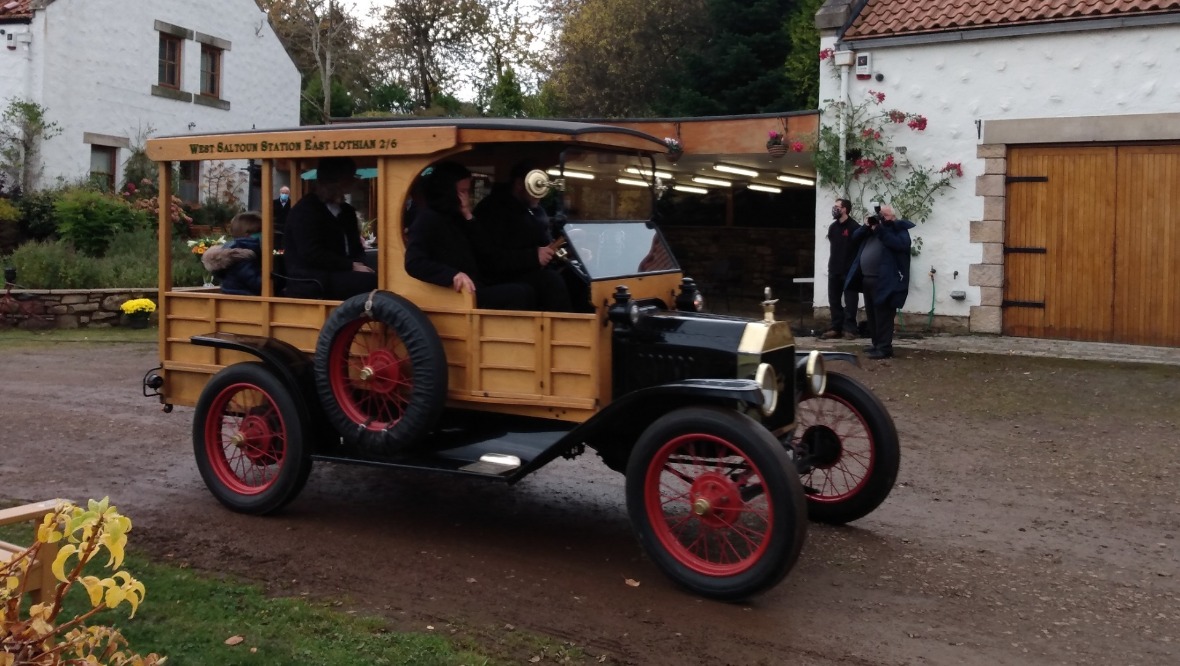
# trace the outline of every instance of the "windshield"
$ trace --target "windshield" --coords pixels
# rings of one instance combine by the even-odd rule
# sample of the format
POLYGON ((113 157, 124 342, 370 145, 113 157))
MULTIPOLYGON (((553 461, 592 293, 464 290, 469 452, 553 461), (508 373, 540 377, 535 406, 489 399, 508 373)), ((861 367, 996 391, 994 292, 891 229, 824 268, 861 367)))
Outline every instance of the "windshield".
POLYGON ((640 221, 570 221, 565 224, 564 231, 575 253, 593 280, 679 270, 679 266, 658 229, 640 221))

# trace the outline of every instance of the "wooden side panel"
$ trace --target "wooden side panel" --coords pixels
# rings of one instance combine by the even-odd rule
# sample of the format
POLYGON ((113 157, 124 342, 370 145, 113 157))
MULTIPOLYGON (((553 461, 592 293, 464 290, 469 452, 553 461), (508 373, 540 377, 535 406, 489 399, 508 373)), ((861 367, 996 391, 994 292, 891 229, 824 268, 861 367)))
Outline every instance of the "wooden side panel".
POLYGON ((1009 176, 1047 176, 1047 183, 1010 183, 1005 247, 1042 247, 1031 244, 1043 239, 1045 255, 1026 255, 1013 262, 1014 253, 1006 256, 1005 300, 1020 300, 1016 296, 1035 297, 1043 278, 1043 315, 1020 311, 1034 309, 1009 305, 1004 309, 1006 334, 1085 340, 1110 340, 1113 327, 1113 250, 1115 234, 1112 217, 1116 201, 1116 149, 1112 147, 1076 148, 1015 148, 1009 153, 1009 176))
POLYGON ((1119 198, 1114 222, 1117 230, 1114 277, 1115 296, 1113 341, 1125 343, 1172 346, 1180 346, 1180 186, 1180 146, 1123 146, 1118 151, 1118 176, 1119 198))

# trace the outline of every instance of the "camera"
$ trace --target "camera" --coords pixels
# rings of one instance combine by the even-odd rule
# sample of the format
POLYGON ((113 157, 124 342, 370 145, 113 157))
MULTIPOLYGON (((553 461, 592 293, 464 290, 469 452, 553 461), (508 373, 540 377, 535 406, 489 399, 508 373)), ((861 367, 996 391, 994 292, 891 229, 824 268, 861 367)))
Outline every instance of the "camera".
POLYGON ((881 204, 878 202, 871 202, 871 206, 873 207, 874 212, 878 215, 880 215, 881 209, 881 204))

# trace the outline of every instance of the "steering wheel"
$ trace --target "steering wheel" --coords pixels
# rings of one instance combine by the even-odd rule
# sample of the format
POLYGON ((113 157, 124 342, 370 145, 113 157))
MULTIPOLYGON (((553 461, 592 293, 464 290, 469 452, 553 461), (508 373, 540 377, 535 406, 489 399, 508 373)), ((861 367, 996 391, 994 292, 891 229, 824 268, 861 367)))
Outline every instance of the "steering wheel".
POLYGON ((554 249, 554 257, 551 263, 558 271, 569 269, 581 280, 587 284, 591 281, 589 274, 581 260, 569 244, 567 236, 562 232, 549 246, 554 249))

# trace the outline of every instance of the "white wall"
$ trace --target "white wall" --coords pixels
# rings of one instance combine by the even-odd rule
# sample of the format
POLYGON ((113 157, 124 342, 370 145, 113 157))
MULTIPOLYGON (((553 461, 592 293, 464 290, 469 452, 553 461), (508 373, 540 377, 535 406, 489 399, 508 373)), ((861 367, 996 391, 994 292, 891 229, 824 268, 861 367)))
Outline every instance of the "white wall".
MULTIPOLYGON (((61 135, 43 144, 43 186, 53 185, 58 178, 73 180, 87 175, 90 164, 90 145, 82 142, 84 132, 127 138, 134 142, 139 131, 154 128, 154 136, 298 126, 300 81, 298 72, 253 0, 220 0, 215 10, 207 4, 182 0, 59 0, 37 14, 32 48, 34 63, 33 93, 64 130, 61 135), (158 79, 158 34, 153 25, 158 20, 231 42, 230 49, 223 53, 221 97, 232 105, 226 110, 150 95, 158 79)), ((200 43, 185 39, 182 61, 182 91, 199 93, 200 43)), ((119 176, 129 151, 119 150, 119 176)))
POLYGON ((24 24, 0 24, 0 28, 5 34, 0 36, 0 108, 7 105, 8 101, 13 98, 25 99, 30 93, 32 58, 31 51, 27 43, 17 43, 12 51, 7 46, 14 43, 8 40, 9 34, 28 35, 31 26, 24 24))
MULTIPOLYGON (((978 140, 975 120, 1043 118, 1176 112, 1180 107, 1180 25, 1016 37, 988 40, 866 49, 859 52, 871 52, 874 73, 884 74, 884 81, 851 79, 850 98, 854 103, 865 99, 868 89, 884 92, 887 97, 881 108, 921 113, 929 119, 928 128, 919 134, 899 126, 894 145, 906 145, 912 162, 940 167, 947 162, 962 162, 965 176, 935 202, 933 215, 910 233, 924 239, 923 252, 911 262, 911 288, 904 312, 927 313, 931 306, 931 283, 927 274, 932 265, 937 268, 935 313, 940 315, 969 316, 971 305, 980 305, 980 290, 967 284, 968 265, 981 262, 981 246, 969 243, 969 221, 982 219, 983 199, 975 196, 975 178, 983 173, 983 161, 975 158, 978 140), (966 301, 951 300, 951 290, 966 290, 966 301)), ((817 190, 816 305, 827 304, 826 270, 829 248, 823 233, 830 222, 831 192, 817 190)), ((839 96, 839 81, 827 63, 822 63, 820 101, 839 96)), ((824 38, 821 48, 835 47, 834 38, 824 38)))

